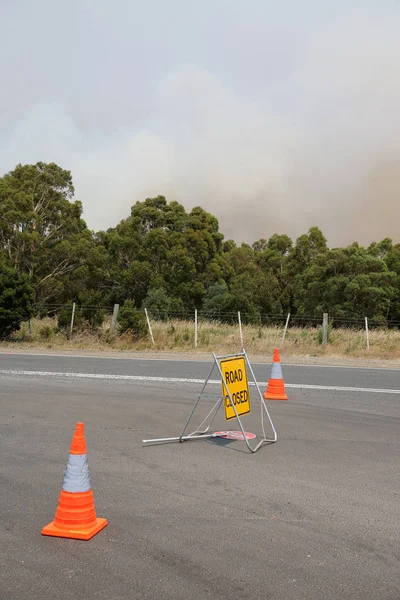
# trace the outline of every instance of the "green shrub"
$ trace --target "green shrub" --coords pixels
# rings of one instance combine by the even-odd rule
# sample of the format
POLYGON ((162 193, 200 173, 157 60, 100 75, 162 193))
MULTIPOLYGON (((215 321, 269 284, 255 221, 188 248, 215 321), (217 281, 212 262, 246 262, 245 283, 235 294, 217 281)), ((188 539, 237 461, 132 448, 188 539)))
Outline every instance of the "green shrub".
POLYGON ((100 292, 84 290, 79 293, 78 297, 78 301, 82 318, 92 329, 96 329, 102 326, 105 318, 105 311, 101 308, 102 300, 102 296, 100 292))
POLYGON ((122 333, 129 332, 137 338, 145 337, 147 333, 147 325, 145 315, 135 307, 135 304, 133 300, 127 300, 120 309, 118 317, 119 331, 122 333))
POLYGON ((168 319, 169 313, 171 310, 171 299, 163 288, 158 288, 149 290, 143 304, 152 314, 156 319, 164 321, 168 319))
POLYGON ((33 314, 32 308, 34 297, 34 292, 26 276, 18 274, 15 270, 7 268, 0 267, 0 337, 4 338, 10 335, 15 331, 19 330, 22 322, 28 320, 33 314))
POLYGON ((82 317, 90 326, 93 330, 94 329, 101 327, 104 321, 105 317, 105 311, 102 309, 98 309, 88 308, 82 307, 82 312, 81 310, 82 317))
MULTIPOLYGON (((57 320, 58 328, 61 331, 68 332, 69 334, 73 309, 72 305, 61 309, 57 316, 57 320)), ((74 329, 79 329, 82 324, 82 318, 81 311, 76 307, 74 318, 74 326, 73 324, 74 329)))

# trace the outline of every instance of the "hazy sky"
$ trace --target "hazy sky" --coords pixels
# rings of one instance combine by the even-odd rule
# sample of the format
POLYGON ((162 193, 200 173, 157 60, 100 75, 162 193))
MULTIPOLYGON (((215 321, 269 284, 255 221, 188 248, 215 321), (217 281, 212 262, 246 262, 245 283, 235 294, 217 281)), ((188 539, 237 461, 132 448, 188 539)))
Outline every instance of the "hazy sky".
POLYGON ((2 85, 0 91, 0 174, 13 169, 18 162, 53 161, 72 171, 77 198, 83 201, 85 219, 91 229, 108 228, 129 215, 133 202, 161 193, 189 208, 199 204, 217 216, 224 236, 251 242, 276 232, 296 237, 313 225, 321 226, 331 245, 391 237, 400 242, 400 0, 206 0, 191 3, 187 0, 113 0, 0 0, 0 64, 2 85))

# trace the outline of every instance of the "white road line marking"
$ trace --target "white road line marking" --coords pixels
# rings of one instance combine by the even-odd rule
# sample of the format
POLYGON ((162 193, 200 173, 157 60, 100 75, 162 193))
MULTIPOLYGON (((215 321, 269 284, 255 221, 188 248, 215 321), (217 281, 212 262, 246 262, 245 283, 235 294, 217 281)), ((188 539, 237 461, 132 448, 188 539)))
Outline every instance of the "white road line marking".
MULTIPOLYGON (((175 355, 175 358, 153 357, 147 357, 143 356, 139 357, 110 356, 69 354, 31 353, 0 351, 0 356, 27 357, 38 357, 43 358, 48 357, 52 358, 75 359, 109 360, 128 361, 153 361, 173 363, 180 362, 199 364, 208 364, 212 363, 212 359, 207 359, 195 358, 191 359, 185 358, 175 355)), ((326 364, 285 363, 281 361, 282 367, 317 368, 352 369, 374 371, 400 371, 400 363, 399 368, 393 367, 385 367, 348 365, 326 364)), ((272 356, 270 361, 268 358, 265 362, 252 362, 252 366, 262 366, 271 368, 272 356)))
MULTIPOLYGON (((297 367, 314 368, 347 369, 351 369, 373 371, 392 371, 399 372, 400 368, 392 367, 382 367, 349 365, 327 364, 314 364, 310 363, 306 364, 286 363, 281 361, 282 367, 297 367)), ((265 363, 251 363, 254 364, 258 364, 260 365, 265 363)))
MULTIPOLYGON (((54 377, 69 378, 88 379, 111 380, 141 381, 146 382, 184 383, 204 383, 204 379, 168 377, 132 375, 102 374, 83 373, 59 372, 32 371, 14 370, 0 370, 0 375, 34 376, 41 377, 54 377)), ((219 383, 214 381, 211 383, 219 383)))
MULTIPOLYGON (((169 383, 180 383, 203 384, 205 379, 153 376, 131 375, 102 374, 84 373, 58 372, 32 371, 17 370, 0 370, 0 375, 22 376, 59 378, 80 379, 135 381, 144 382, 169 383)), ((285 383, 285 387, 295 389, 305 389, 325 391, 354 392, 361 392, 385 394, 400 394, 400 389, 386 389, 374 388, 352 387, 330 386, 307 384, 295 384, 285 383)), ((210 380, 209 383, 215 385, 221 385, 221 380, 210 380)), ((268 382, 258 382, 260 386, 266 386, 268 382)), ((254 381, 249 384, 254 386, 254 381)))
POLYGON ((371 388, 357 387, 328 386, 307 384, 293 384, 285 383, 285 387, 289 388, 302 389, 326 390, 337 391, 361 392, 376 393, 400 394, 400 389, 371 388))

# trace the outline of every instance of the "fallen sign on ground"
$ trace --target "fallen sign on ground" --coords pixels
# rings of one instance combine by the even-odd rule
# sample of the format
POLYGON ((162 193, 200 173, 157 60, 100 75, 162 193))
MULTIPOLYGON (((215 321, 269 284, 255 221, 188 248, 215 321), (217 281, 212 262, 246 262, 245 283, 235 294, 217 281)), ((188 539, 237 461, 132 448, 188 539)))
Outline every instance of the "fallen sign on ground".
MULTIPOLYGON (((176 437, 161 438, 142 440, 146 444, 151 444, 186 441, 215 438, 236 439, 243 439, 251 452, 255 453, 263 444, 277 442, 277 434, 248 357, 244 348, 240 354, 218 356, 213 352, 213 364, 180 435, 176 437), (216 368, 221 379, 222 393, 211 410, 210 410, 197 429, 190 434, 184 435, 196 410, 203 397, 210 396, 206 393, 206 389, 216 368), (257 436, 245 432, 241 418, 251 412, 251 402, 247 372, 251 375, 254 384, 253 388, 258 396, 261 404, 261 426, 262 432, 260 441, 253 448, 249 441, 257 436), (226 431, 210 432, 211 426, 223 402, 224 406, 225 418, 228 421, 236 419, 241 432, 226 431), (264 416, 266 416, 272 430, 273 438, 266 438, 264 416), (227 437, 230 432, 232 434, 231 438, 227 437)), ((215 397, 215 393, 211 396, 215 397)))

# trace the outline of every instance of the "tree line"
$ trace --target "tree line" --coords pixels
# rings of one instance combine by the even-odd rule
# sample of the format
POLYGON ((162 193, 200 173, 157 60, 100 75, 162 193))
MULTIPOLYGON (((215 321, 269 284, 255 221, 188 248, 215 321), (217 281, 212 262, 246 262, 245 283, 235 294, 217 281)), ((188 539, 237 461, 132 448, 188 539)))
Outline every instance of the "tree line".
POLYGON ((346 247, 330 249, 319 227, 313 227, 294 241, 285 234, 276 234, 251 244, 237 244, 221 234, 217 218, 199 206, 188 212, 180 203, 159 196, 134 203, 128 217, 105 231, 91 232, 82 218, 82 203, 75 200, 72 174, 55 164, 40 162, 34 165, 20 165, 0 178, 0 333, 7 334, 17 327, 20 321, 51 305, 55 309, 76 302, 81 308, 81 317, 95 327, 103 318, 103 308, 117 303, 134 311, 147 307, 160 317, 193 315, 194 308, 222 321, 237 310, 256 322, 267 316, 281 317, 289 312, 296 317, 319 317, 326 311, 339 322, 367 318, 375 324, 384 325, 400 323, 400 245, 387 238, 363 248, 356 242, 346 247))

